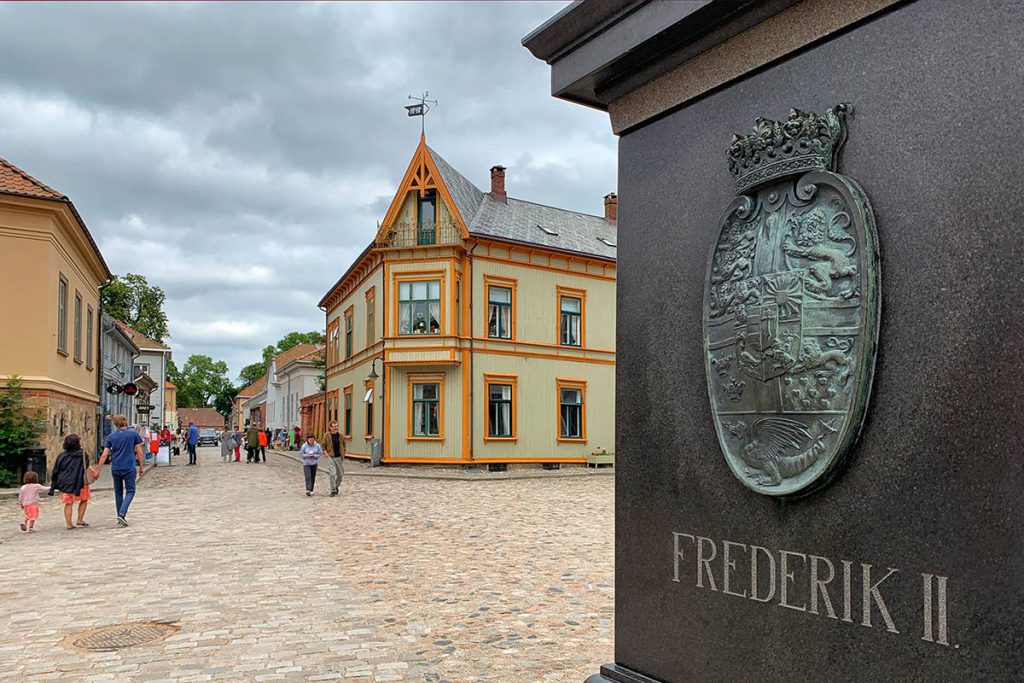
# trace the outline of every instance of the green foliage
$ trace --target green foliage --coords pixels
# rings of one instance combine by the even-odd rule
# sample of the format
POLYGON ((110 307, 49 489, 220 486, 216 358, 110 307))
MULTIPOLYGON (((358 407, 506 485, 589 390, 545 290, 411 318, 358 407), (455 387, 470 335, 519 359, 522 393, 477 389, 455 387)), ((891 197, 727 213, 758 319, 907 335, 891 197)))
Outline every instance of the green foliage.
POLYGON ((14 471, 14 464, 24 449, 38 444, 38 440, 45 430, 45 422, 40 410, 31 415, 26 412, 20 377, 14 374, 9 380, 6 390, 0 391, 0 486, 14 486, 18 484, 14 471))
MULTIPOLYGON (((312 361, 313 366, 321 370, 323 370, 326 366, 326 349, 324 348, 313 356, 312 361)), ((325 383, 326 377, 322 372, 317 378, 318 388, 319 391, 325 391, 325 383)))
POLYGON ((103 304, 105 312, 150 337, 161 342, 169 335, 167 317, 163 309, 165 301, 165 294, 159 286, 150 286, 145 276, 129 273, 123 276, 116 276, 114 280, 103 292, 103 304))
POLYGON ((239 374, 238 379, 241 388, 245 388, 254 383, 266 373, 266 363, 260 362, 256 362, 242 368, 239 374))
MULTIPOLYGON (((189 408, 216 406, 214 402, 217 397, 233 395, 234 389, 228 378, 228 365, 222 361, 214 361, 210 356, 194 354, 187 359, 180 371, 176 371, 176 379, 171 381, 177 385, 177 406, 189 408)), ((228 410, 230 410, 230 400, 228 400, 228 410)))

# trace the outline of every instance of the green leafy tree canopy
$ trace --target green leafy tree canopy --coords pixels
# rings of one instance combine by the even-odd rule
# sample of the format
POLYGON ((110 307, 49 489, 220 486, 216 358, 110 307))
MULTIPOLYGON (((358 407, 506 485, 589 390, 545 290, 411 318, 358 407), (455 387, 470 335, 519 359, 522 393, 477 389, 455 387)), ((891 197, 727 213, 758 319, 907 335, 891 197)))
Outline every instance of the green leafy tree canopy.
POLYGON ((164 311, 165 293, 160 287, 149 284, 145 276, 129 273, 123 276, 115 276, 114 281, 103 290, 103 304, 105 312, 150 337, 161 342, 169 336, 168 319, 164 311))
POLYGON ((177 403, 179 407, 193 408, 198 407, 214 407, 223 413, 230 412, 230 399, 227 403, 227 411, 218 408, 215 401, 218 397, 231 396, 235 390, 228 378, 228 365, 223 361, 215 361, 208 355, 194 354, 189 356, 180 370, 175 373, 177 379, 172 381, 177 385, 177 403))
POLYGON ((41 410, 31 414, 26 408, 19 375, 14 375, 8 381, 6 389, 0 389, 0 486, 13 486, 18 484, 14 473, 15 463, 24 449, 38 444, 38 440, 45 430, 45 424, 41 410))

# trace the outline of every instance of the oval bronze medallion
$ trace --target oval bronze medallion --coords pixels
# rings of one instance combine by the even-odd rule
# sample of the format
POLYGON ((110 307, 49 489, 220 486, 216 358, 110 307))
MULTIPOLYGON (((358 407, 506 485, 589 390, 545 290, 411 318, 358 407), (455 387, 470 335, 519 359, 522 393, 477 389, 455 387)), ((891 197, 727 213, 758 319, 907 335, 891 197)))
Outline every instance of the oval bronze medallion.
POLYGON ((848 105, 840 105, 820 116, 793 110, 785 122, 757 119, 754 135, 735 137, 729 151, 730 169, 736 181, 737 196, 724 213, 708 267, 704 309, 706 371, 712 412, 720 445, 733 474, 748 487, 765 495, 784 496, 808 491, 827 483, 856 439, 863 420, 872 380, 879 315, 879 271, 874 218, 867 198, 855 181, 835 172, 837 154, 845 138, 848 105))

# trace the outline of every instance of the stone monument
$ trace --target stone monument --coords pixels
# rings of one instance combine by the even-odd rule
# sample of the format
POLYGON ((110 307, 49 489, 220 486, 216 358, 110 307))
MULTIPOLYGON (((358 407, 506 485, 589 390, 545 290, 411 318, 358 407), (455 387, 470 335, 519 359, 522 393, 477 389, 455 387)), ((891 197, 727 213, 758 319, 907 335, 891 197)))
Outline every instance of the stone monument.
POLYGON ((1024 7, 1013 0, 955 1, 825 0, 724 1, 587 0, 570 6, 524 39, 527 49, 551 66, 553 95, 607 111, 620 141, 617 420, 615 658, 587 683, 777 680, 938 681, 1019 680, 1024 674, 1024 404, 1024 250, 1018 225, 1024 212, 1024 142, 1019 119, 1024 107, 1024 7))

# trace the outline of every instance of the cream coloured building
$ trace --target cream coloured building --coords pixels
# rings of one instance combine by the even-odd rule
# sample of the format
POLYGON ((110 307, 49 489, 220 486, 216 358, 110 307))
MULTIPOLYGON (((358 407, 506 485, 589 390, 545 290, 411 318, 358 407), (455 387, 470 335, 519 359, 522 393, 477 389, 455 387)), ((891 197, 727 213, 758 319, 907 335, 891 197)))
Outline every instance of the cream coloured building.
POLYGON ((97 424, 100 386, 103 371, 100 350, 100 286, 113 278, 79 213, 68 198, 0 158, 0 290, 5 323, 0 351, 0 386, 5 386, 12 375, 21 375, 30 408, 43 411, 47 430, 42 439, 51 466, 67 433, 79 433, 83 446, 92 452, 97 442, 97 424))
POLYGON ((616 196, 605 196, 605 216, 588 215, 511 198, 505 192, 505 168, 491 168, 491 192, 482 192, 421 139, 375 239, 322 299, 327 328, 327 416, 338 420, 350 457, 369 458, 376 440, 384 462, 461 464, 582 463, 595 451, 614 448, 616 196))

